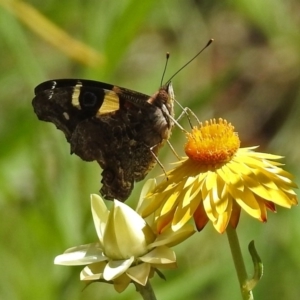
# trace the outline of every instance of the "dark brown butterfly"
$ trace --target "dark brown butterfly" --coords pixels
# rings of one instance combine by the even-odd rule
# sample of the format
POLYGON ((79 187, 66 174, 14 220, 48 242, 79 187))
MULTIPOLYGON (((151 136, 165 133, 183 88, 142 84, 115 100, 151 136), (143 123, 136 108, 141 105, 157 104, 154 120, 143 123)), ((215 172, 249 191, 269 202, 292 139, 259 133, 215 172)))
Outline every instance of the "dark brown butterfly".
POLYGON ((103 170, 102 175, 102 186, 100 192, 107 199, 117 199, 123 202, 128 198, 134 186, 134 182, 142 180, 156 163, 158 150, 170 136, 174 124, 173 120, 174 112, 173 108, 174 102, 174 95, 172 86, 170 81, 151 96, 110 84, 90 80, 72 79, 58 79, 44 82, 35 88, 35 97, 32 102, 36 114, 40 120, 51 122, 55 124, 57 128, 64 132, 67 140, 71 146, 71 151, 86 161, 97 161, 103 170))

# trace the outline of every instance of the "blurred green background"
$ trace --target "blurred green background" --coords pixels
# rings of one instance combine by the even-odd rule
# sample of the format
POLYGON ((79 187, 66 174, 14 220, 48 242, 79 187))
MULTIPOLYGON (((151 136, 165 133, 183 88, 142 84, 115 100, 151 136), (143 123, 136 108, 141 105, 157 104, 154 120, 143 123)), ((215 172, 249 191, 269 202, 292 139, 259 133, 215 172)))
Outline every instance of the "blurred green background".
MULTIPOLYGON (((95 241, 96 235, 91 218, 89 194, 98 192, 101 172, 97 164, 83 162, 78 157, 69 155, 69 146, 64 137, 52 124, 38 121, 31 104, 34 87, 41 82, 54 78, 87 78, 112 83, 152 95, 159 87, 167 50, 171 53, 166 80, 203 47, 211 37, 216 41, 191 64, 178 74, 173 81, 177 100, 184 106, 191 107, 202 121, 212 117, 222 117, 233 123, 240 136, 243 146, 260 145, 259 150, 284 156, 285 169, 294 174, 299 184, 300 144, 300 17, 300 2, 296 0, 211 1, 207 0, 121 1, 85 0, 42 1, 34 0, 27 2, 75 39, 95 49, 101 56, 100 60, 88 65, 84 63, 86 56, 82 54, 83 63, 66 55, 59 48, 45 41, 51 35, 40 22, 21 11, 18 18, 13 12, 19 9, 21 2, 0 0, 0 92, 1 96, 0 129, 0 299, 91 299, 141 299, 131 284, 123 294, 117 294, 111 285, 94 284, 83 290, 84 284, 78 280, 81 267, 54 266, 52 259, 69 247, 95 241), (39 37, 23 22, 26 18, 30 26, 43 32, 39 37), (15 3, 14 9, 8 9, 7 3, 15 3)), ((225 234, 220 236, 209 223, 204 230, 175 248, 178 260, 178 269, 164 273, 168 281, 155 278, 152 282, 158 299, 185 299, 198 300, 241 299, 238 284, 225 234)), ((299 208, 285 209, 278 207, 278 214, 269 213, 267 224, 262 224, 243 213, 237 230, 249 273, 253 272, 247 246, 253 238, 265 267, 264 276, 254 291, 255 299, 300 299, 300 227, 299 208)), ((175 127, 171 141, 178 153, 185 141, 184 134, 175 127)), ((160 159, 168 169, 168 162, 176 160, 166 146, 160 153, 160 159)), ((143 183, 138 183, 128 203, 134 206, 143 183)), ((156 167, 147 178, 161 174, 160 168, 156 167)), ((77 50, 67 42, 60 45, 69 47, 70 52, 77 50)), ((188 126, 183 119, 182 126, 188 126)), ((176 106, 177 115, 181 110, 176 106)))

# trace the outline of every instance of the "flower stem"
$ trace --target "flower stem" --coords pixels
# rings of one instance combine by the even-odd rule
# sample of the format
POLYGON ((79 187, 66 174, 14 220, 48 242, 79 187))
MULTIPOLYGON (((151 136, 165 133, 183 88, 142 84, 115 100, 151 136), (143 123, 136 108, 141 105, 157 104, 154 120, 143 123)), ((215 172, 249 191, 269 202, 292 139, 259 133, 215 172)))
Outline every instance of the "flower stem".
POLYGON ((229 243, 233 259, 239 282, 243 300, 254 300, 253 294, 251 290, 247 289, 246 286, 248 279, 246 270, 239 243, 238 237, 236 231, 232 226, 228 225, 226 230, 229 243))
POLYGON ((141 285, 136 282, 134 282, 135 285, 137 290, 141 295, 144 300, 156 300, 156 297, 153 290, 151 285, 149 281, 150 280, 148 280, 145 286, 141 285))

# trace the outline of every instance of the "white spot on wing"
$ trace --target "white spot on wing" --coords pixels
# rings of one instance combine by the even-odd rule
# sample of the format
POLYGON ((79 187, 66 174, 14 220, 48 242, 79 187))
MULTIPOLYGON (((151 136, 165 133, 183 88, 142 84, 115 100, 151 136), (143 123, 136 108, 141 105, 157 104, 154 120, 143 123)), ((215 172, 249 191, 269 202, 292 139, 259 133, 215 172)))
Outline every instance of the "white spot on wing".
POLYGON ((57 83, 56 81, 52 81, 52 85, 51 90, 49 93, 49 95, 48 99, 51 100, 54 93, 53 91, 56 87, 57 83))
POLYGON ((68 113, 67 112, 63 112, 63 116, 66 120, 70 120, 70 117, 68 113))

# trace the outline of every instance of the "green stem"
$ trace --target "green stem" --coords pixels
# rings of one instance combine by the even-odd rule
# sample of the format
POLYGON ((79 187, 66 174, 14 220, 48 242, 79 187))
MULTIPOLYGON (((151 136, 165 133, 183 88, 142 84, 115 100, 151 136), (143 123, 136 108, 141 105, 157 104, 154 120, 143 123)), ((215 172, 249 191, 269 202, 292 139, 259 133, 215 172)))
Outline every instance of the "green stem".
POLYGON ((150 280, 148 280, 145 286, 141 285, 136 282, 134 282, 135 285, 137 290, 141 295, 144 300, 156 300, 156 297, 153 290, 151 285, 149 281, 150 280))
POLYGON ((247 289, 246 286, 248 279, 246 270, 239 243, 238 237, 235 229, 229 224, 226 230, 229 243, 233 259, 239 282, 243 300, 254 300, 253 294, 252 291, 247 289))

